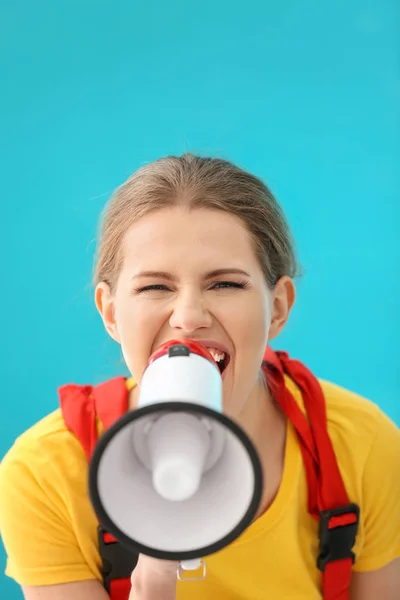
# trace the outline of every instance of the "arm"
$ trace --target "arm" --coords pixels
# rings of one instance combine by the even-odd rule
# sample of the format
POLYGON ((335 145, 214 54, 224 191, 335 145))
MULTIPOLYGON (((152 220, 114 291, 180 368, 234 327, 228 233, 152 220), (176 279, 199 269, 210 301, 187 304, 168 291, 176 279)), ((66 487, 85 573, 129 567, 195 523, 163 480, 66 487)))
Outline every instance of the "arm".
POLYGON ((400 597, 400 559, 396 559, 382 568, 374 571, 362 573, 354 573, 352 578, 351 593, 351 600, 398 600, 400 597))
MULTIPOLYGON (((131 576, 132 589, 128 600, 176 600, 176 571, 178 564, 173 562, 156 560, 140 555, 138 564, 131 576)), ((82 581, 56 585, 38 586, 23 586, 24 600, 110 600, 109 596, 99 581, 95 580, 82 581)))
POLYGON ((157 560, 141 554, 136 567, 132 574, 131 579, 132 588, 129 600, 176 600, 176 594, 177 570, 179 563, 171 561, 157 560))
POLYGON ((25 600, 110 600, 109 596, 101 584, 101 583, 95 580, 89 580, 85 581, 55 585, 43 586, 24 586, 22 588, 25 600))

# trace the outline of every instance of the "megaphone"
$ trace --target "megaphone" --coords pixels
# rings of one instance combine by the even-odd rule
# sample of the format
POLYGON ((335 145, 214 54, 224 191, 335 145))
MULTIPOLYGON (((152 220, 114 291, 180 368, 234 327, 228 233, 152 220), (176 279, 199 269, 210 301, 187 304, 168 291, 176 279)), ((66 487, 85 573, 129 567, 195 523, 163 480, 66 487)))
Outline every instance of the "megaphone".
POLYGON ((197 342, 173 340, 165 344, 151 356, 142 377, 137 408, 128 412, 103 433, 98 442, 92 457, 89 473, 89 487, 92 504, 101 524, 128 550, 161 559, 177 561, 184 570, 197 569, 203 562, 203 558, 220 550, 234 541, 252 523, 260 504, 263 485, 260 459, 252 441, 238 424, 222 413, 222 379, 218 365, 206 347, 197 342))

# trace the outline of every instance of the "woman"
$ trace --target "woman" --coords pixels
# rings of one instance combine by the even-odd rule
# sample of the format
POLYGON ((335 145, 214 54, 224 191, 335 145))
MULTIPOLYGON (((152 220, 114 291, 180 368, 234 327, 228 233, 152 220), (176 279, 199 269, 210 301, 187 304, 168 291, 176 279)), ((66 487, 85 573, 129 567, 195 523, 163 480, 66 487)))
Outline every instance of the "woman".
MULTIPOLYGON (((95 273, 95 302, 108 333, 120 346, 132 378, 126 381, 130 409, 136 406, 142 373, 152 352, 170 339, 194 340, 227 350, 230 360, 223 379, 224 412, 239 423, 256 445, 266 478, 258 517, 236 542, 206 559, 208 571, 205 581, 176 583, 176 564, 141 556, 132 574, 131 600, 170 600, 288 598, 307 600, 322 599, 322 573, 316 566, 318 554, 318 526, 307 510, 307 478, 297 437, 260 368, 268 341, 277 337, 286 324, 296 296, 293 281, 296 271, 293 246, 286 221, 275 199, 260 180, 225 161, 188 155, 164 158, 139 170, 117 190, 105 211, 100 236, 95 273)), ((78 439, 68 428, 59 409, 22 434, 3 460, 0 473, 0 527, 8 556, 7 573, 22 586, 26 600, 105 600, 110 597, 103 587, 96 518, 87 493, 87 459, 78 439)), ((375 404, 332 384, 320 381, 328 417, 328 430, 349 499, 360 507, 360 519, 354 551, 356 557, 351 583, 351 600, 393 600, 400 598, 400 431, 375 404)), ((284 383, 300 407, 304 408, 300 388, 286 375, 284 383)), ((104 424, 98 422, 99 434, 104 424)))

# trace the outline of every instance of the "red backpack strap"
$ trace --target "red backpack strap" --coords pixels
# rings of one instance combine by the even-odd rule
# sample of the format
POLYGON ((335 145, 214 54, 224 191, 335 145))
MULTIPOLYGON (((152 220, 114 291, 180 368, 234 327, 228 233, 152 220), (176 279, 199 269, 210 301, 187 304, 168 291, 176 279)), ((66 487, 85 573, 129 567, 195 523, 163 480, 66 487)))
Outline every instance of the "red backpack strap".
MULTIPOLYGON (((98 416, 105 431, 118 419, 128 411, 129 395, 124 377, 118 377, 95 386, 68 384, 58 389, 61 409, 66 426, 79 440, 89 462, 98 439, 97 422, 98 416)), ((113 537, 99 525, 98 530, 100 556, 103 563, 103 579, 105 588, 109 592, 111 600, 128 600, 131 588, 130 574, 137 562, 137 556, 127 552, 113 537)))
POLYGON ((74 434, 80 443, 84 451, 89 462, 98 438, 95 408, 93 396, 93 387, 89 385, 84 386, 72 384, 68 384, 58 388, 58 391, 61 410, 65 424, 70 431, 74 434))
POLYGON ((110 600, 129 600, 131 589, 131 580, 129 576, 128 578, 112 579, 109 592, 110 596, 110 600))
MULTIPOLYGON (((105 587, 109 594, 111 600, 128 600, 131 589, 131 581, 130 576, 136 565, 138 557, 124 548, 114 537, 100 526, 98 532, 100 553, 106 569, 103 574, 105 587)), ((96 386, 93 392, 96 412, 105 430, 109 428, 119 418, 127 412, 129 407, 129 393, 126 384, 126 378, 118 377, 96 386)))
POLYGON ((296 430, 305 466, 308 486, 308 509, 311 515, 319 521, 320 554, 316 565, 323 573, 323 600, 348 600, 352 568, 355 557, 352 551, 358 527, 359 509, 357 505, 350 504, 337 462, 333 446, 328 433, 325 399, 320 384, 314 375, 301 362, 289 358, 288 354, 283 352, 274 352, 268 347, 264 357, 264 364, 267 368, 267 381, 276 400, 296 430), (290 391, 286 387, 284 377, 285 373, 293 380, 301 391, 307 416, 302 412, 290 391))
POLYGON ((95 386, 70 384, 59 387, 58 391, 61 409, 64 421, 67 427, 79 440, 89 462, 98 438, 96 416, 100 420, 105 431, 128 410, 129 394, 124 377, 118 377, 95 386))
POLYGON ((127 549, 109 533, 100 526, 98 529, 98 534, 99 550, 103 565, 103 583, 106 590, 110 595, 111 600, 128 600, 129 595, 131 588, 131 575, 137 564, 139 554, 127 549))
POLYGON ((102 423, 105 431, 107 429, 126 413, 129 407, 129 394, 126 383, 126 377, 117 377, 96 386, 93 390, 93 394, 95 402, 95 407, 96 413, 102 423))

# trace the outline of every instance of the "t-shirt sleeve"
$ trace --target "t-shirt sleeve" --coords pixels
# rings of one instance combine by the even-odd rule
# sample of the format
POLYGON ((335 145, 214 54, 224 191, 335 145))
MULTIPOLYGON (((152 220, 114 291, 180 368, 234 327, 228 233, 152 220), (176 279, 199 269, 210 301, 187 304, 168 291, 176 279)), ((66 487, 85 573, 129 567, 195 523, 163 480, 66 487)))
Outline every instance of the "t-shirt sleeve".
POLYGON ((57 488, 57 474, 51 463, 44 461, 38 462, 37 457, 32 456, 30 462, 25 454, 22 458, 12 449, 0 465, 0 533, 7 555, 6 574, 20 585, 27 586, 36 586, 58 584, 97 578, 82 555, 67 512, 62 510, 62 499, 57 488))
POLYGON ((354 566, 354 571, 371 571, 381 568, 400 556, 400 429, 380 410, 377 414, 378 421, 376 434, 367 459, 363 476, 362 511, 361 517, 364 531, 364 539, 361 551, 354 566))

